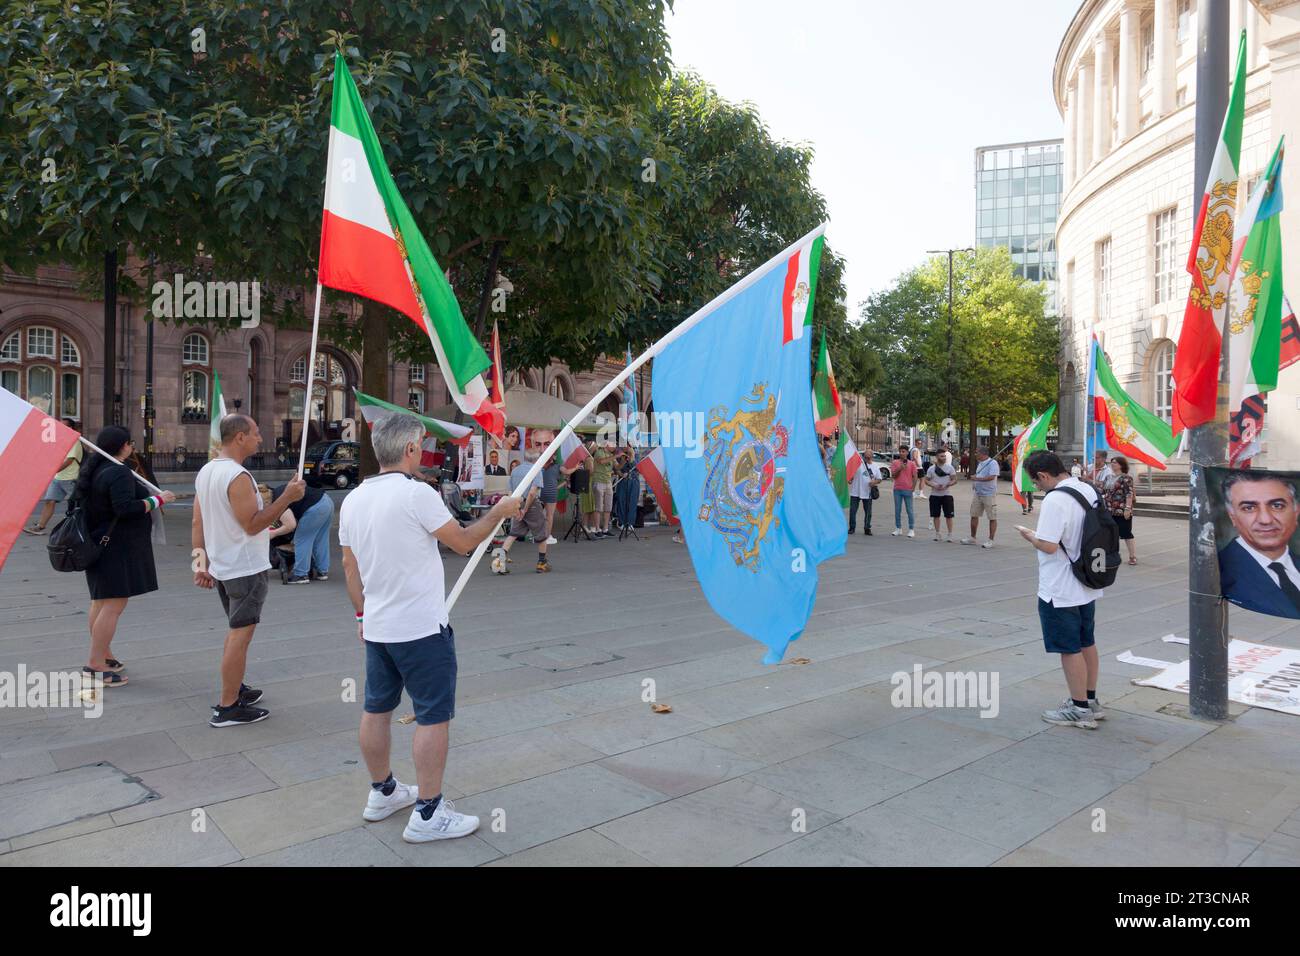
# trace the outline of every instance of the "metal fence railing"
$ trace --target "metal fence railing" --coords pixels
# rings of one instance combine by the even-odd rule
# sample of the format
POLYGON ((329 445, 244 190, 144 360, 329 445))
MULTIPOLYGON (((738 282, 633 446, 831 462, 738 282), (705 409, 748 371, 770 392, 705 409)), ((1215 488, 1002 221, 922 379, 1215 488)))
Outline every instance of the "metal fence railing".
MULTIPOLYGON (((152 458, 152 467, 155 472, 197 472, 209 459, 207 452, 175 451, 171 452, 154 452, 152 458)), ((285 455, 280 455, 273 451, 256 453, 243 463, 251 471, 284 469, 296 467, 296 458, 285 455)))

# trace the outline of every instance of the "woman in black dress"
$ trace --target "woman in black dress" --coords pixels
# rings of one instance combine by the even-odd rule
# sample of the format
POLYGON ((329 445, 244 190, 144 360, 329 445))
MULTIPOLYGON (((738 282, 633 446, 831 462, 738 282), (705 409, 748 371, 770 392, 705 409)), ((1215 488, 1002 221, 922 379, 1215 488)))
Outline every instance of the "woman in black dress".
POLYGON ((128 680, 120 673, 124 665, 112 657, 111 644, 120 617, 130 597, 155 591, 158 587, 151 541, 152 511, 176 499, 171 491, 152 496, 134 477, 125 462, 135 449, 128 430, 119 426, 108 426, 98 433, 95 443, 115 460, 111 461, 98 454, 88 454, 80 471, 74 495, 84 503, 88 528, 95 541, 107 534, 109 539, 99 559, 85 572, 91 599, 89 618, 91 641, 89 662, 82 671, 109 686, 121 686, 128 680))

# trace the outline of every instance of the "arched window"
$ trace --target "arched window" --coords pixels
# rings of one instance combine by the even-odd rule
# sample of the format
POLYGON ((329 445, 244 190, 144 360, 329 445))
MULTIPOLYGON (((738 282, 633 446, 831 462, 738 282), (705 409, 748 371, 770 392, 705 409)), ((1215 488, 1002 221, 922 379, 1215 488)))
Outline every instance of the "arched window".
POLYGON ((1058 432, 1059 444, 1063 446, 1072 444, 1075 438, 1076 430, 1079 424, 1076 420, 1077 408, 1077 398, 1076 394, 1077 380, 1074 363, 1068 362, 1062 379, 1061 412, 1059 417, 1058 432))
POLYGON ((565 401, 571 401, 571 392, 565 379, 560 375, 556 374, 552 378, 547 390, 550 395, 565 401))
POLYGON ((180 418, 181 424, 206 424, 210 422, 210 398, 209 389, 211 354, 207 338, 199 332, 192 332, 184 336, 181 349, 182 367, 182 385, 180 418))
POLYGON ((1153 412, 1167 422, 1172 422, 1172 396, 1173 390, 1172 371, 1174 362, 1175 346, 1171 340, 1164 340, 1156 344, 1151 363, 1151 369, 1153 388, 1153 412))
POLYGON ((0 344, 0 386, 24 399, 42 411, 79 422, 81 418, 81 349, 71 337, 48 325, 33 325, 9 333, 0 344))
POLYGON ((313 387, 312 417, 329 421, 338 421, 348 416, 350 391, 347 368, 340 359, 326 352, 319 352, 316 356, 313 387))
POLYGON ((411 364, 408 368, 408 397, 407 406, 419 413, 424 413, 426 405, 426 368, 423 363, 411 364))
POLYGON ((297 358, 292 364, 290 372, 290 381, 297 383, 305 383, 307 376, 307 359, 305 355, 297 358))

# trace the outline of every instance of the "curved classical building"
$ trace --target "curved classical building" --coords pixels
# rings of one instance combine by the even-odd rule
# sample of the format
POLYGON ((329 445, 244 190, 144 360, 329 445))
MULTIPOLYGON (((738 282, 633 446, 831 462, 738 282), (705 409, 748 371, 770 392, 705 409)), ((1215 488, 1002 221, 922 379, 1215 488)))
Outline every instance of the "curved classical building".
MULTIPOLYGON (((1053 73, 1054 96, 1064 121, 1064 187, 1056 234, 1062 323, 1060 448, 1066 455, 1083 455, 1088 336, 1095 330, 1121 383, 1139 401, 1169 421, 1172 364, 1190 283, 1185 264, 1203 184, 1194 183, 1197 0, 1084 0, 1061 41, 1053 73)), ((1300 139, 1300 2, 1292 0, 1229 0, 1232 38, 1247 29, 1247 83, 1240 172, 1247 191, 1253 188, 1279 135, 1300 139)), ((1270 397, 1261 465, 1277 468, 1300 468, 1300 367, 1291 368, 1270 397)), ((1293 300, 1300 300, 1300 213, 1294 203, 1284 214, 1286 269, 1293 300)), ((1292 162, 1284 179, 1284 192, 1300 197, 1300 163, 1292 162)))

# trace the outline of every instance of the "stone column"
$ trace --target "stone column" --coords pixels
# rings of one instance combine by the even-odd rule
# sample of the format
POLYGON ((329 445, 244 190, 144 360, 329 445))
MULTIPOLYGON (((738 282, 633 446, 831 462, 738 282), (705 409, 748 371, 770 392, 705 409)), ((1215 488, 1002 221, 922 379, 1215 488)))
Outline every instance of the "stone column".
POLYGON ((1092 101, 1093 85, 1091 63, 1080 63, 1077 75, 1077 100, 1078 104, 1077 117, 1075 161, 1076 179, 1081 178, 1090 166, 1091 152, 1092 112, 1093 106, 1092 101))
POLYGON ((1177 54, 1176 22, 1174 17, 1173 0, 1155 0, 1154 21, 1154 58, 1152 70, 1152 81, 1155 95, 1152 120, 1157 120, 1173 111, 1175 101, 1175 77, 1177 54))
POLYGON ((1123 143, 1137 132, 1139 117, 1138 87, 1139 83, 1138 62, 1140 39, 1140 13, 1133 5, 1132 0, 1126 0, 1121 8, 1119 27, 1119 73, 1117 87, 1117 114, 1118 142, 1123 143))
POLYGON ((1077 109, 1075 88, 1071 86, 1066 89, 1064 115, 1064 130, 1062 154, 1062 192, 1073 182, 1075 173, 1074 154, 1075 124, 1075 116, 1077 109))
POLYGON ((1111 82, 1112 56, 1109 38, 1104 27, 1094 40, 1094 75, 1092 161, 1097 163, 1109 153, 1112 125, 1111 82))

